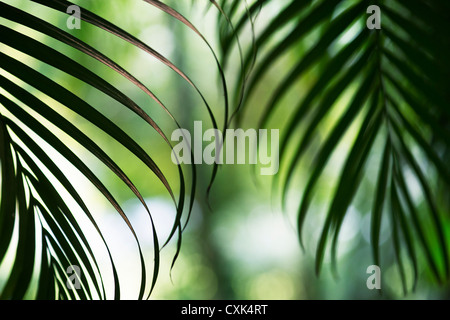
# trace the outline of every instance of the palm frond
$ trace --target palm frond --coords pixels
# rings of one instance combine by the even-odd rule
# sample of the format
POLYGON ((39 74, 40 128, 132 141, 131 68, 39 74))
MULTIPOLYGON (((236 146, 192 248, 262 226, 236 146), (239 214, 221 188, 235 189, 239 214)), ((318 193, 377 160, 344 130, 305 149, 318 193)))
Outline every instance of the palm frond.
MULTIPOLYGON (((299 197, 297 216, 299 237, 302 247, 305 221, 327 168, 340 173, 333 188, 327 187, 331 198, 317 246, 316 271, 320 273, 327 248, 331 247, 331 259, 335 268, 339 235, 348 208, 362 202, 371 202, 371 240, 374 264, 380 265, 380 233, 382 221, 390 217, 393 245, 405 291, 407 291, 402 253, 405 249, 414 270, 414 289, 418 275, 416 243, 421 246, 436 281, 444 282, 449 279, 448 235, 445 231, 450 208, 448 204, 449 171, 448 164, 450 103, 448 85, 450 65, 444 57, 450 54, 449 40, 441 33, 449 27, 448 4, 444 1, 288 1, 281 10, 272 14, 270 20, 261 24, 255 40, 259 56, 247 88, 243 112, 239 115, 238 123, 257 107, 254 102, 263 89, 267 102, 260 113, 258 127, 277 126, 280 122, 279 112, 284 114, 280 146, 280 159, 285 170, 274 179, 274 190, 278 190, 281 182, 282 203, 286 203, 292 181, 297 180, 296 169, 306 163, 310 167, 299 197), (369 30, 366 25, 368 6, 375 4, 382 9, 382 26, 380 30, 369 30), (279 74, 276 81, 269 77, 282 59, 292 64, 287 74, 279 74), (368 187, 367 167, 378 163, 378 176, 373 187, 368 187), (332 159, 346 149, 346 159, 339 169, 332 159), (299 82, 308 88, 300 95, 292 93, 299 82), (413 185, 419 185, 422 196, 412 196, 413 185), (288 109, 282 99, 298 102, 297 106, 288 109), (265 81, 271 82, 269 91, 265 81), (353 141, 348 145, 348 135, 353 141), (362 193, 367 199, 360 199, 362 193)), ((242 37, 251 20, 245 15, 235 18, 239 26, 236 30, 242 37)), ((231 32, 223 35, 223 53, 232 51, 231 32)), ((244 70, 250 65, 252 48, 244 56, 244 70)), ((270 1, 255 1, 254 5, 261 4, 263 13, 270 1)), ((233 15, 238 5, 233 2, 229 15, 233 15)))
MULTIPOLYGON (((185 211, 191 212, 195 195, 195 166, 191 167, 192 181, 190 187, 191 199, 186 210, 185 205, 186 189, 185 174, 179 165, 178 170, 178 200, 171 184, 154 159, 127 133, 94 106, 52 79, 2 50, 0 54, 0 67, 8 76, 0 75, 0 86, 5 94, 0 94, 0 103, 9 115, 1 114, 1 141, 2 189, 0 209, 0 263, 10 246, 14 245, 11 240, 15 223, 19 225, 15 260, 9 277, 1 292, 1 299, 22 299, 33 282, 32 275, 34 266, 38 271, 37 292, 36 297, 40 299, 80 299, 106 298, 102 272, 83 229, 76 220, 73 210, 60 195, 59 191, 48 177, 46 171, 65 189, 80 208, 99 234, 108 253, 114 281, 114 299, 120 299, 120 284, 115 264, 108 245, 94 216, 62 169, 47 153, 47 147, 37 141, 36 136, 67 160, 101 192, 123 219, 134 237, 138 247, 141 271, 141 280, 138 298, 148 298, 155 286, 159 270, 161 245, 150 210, 137 187, 113 159, 94 140, 61 114, 50 104, 38 97, 34 91, 44 94, 93 124, 122 146, 143 163, 165 188, 177 211, 172 230, 164 245, 177 234, 179 238, 175 258, 178 254, 181 244, 182 216, 185 211), (147 267, 137 234, 122 207, 95 172, 91 170, 77 154, 62 141, 62 136, 54 133, 28 110, 33 111, 83 147, 119 178, 143 205, 149 216, 149 229, 153 238, 154 263, 152 275, 148 286, 147 267), (80 281, 82 290, 70 290, 65 286, 69 276, 65 269, 72 265, 80 266, 83 270, 80 281), (32 90, 28 90, 12 81, 10 75, 26 83, 32 90), (34 248, 41 248, 40 257, 38 251, 34 248)), ((41 62, 74 77, 116 101, 147 123, 171 149, 171 144, 166 135, 155 120, 126 94, 81 64, 58 51, 20 32, 0 25, 1 43, 41 62)), ((112 69, 138 87, 167 114, 176 126, 180 127, 176 119, 162 101, 143 83, 103 53, 65 31, 15 6, 0 2, 0 17, 41 33, 90 57, 112 69)), ((213 126, 217 128, 216 120, 207 101, 193 81, 171 61, 129 33, 85 8, 81 8, 81 19, 86 23, 104 30, 146 52, 174 71, 198 93, 209 113, 213 126)), ((149 4, 178 20, 191 29, 211 48, 201 33, 185 18, 172 8, 158 1, 148 0, 149 4)), ((36 4, 64 13, 73 3, 61 0, 44 1, 36 0, 36 4)), ((225 92, 227 86, 222 76, 225 92)))

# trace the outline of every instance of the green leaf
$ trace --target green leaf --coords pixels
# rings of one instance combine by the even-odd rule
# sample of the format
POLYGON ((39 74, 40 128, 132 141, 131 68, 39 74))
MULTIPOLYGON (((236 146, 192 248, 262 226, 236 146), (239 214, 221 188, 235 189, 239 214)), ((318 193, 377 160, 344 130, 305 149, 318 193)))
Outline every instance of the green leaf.
POLYGON ((11 139, 7 129, 3 121, 3 118, 0 114, 0 155, 2 179, 1 191, 0 214, 0 263, 2 262, 11 240, 15 221, 17 185, 13 160, 10 143, 11 139))
POLYGON ((34 265, 36 236, 35 235, 35 216, 33 199, 31 198, 29 203, 27 203, 22 172, 22 166, 18 160, 16 177, 17 185, 18 219, 19 219, 18 234, 18 240, 14 263, 12 267, 11 272, 1 294, 0 299, 12 299, 14 300, 23 299, 28 288, 32 275, 34 265))
MULTIPOLYGON (((321 269, 324 257, 329 231, 333 224, 335 228, 333 249, 335 248, 339 232, 346 210, 352 199, 360 182, 362 170, 366 162, 374 141, 379 131, 382 121, 382 114, 378 106, 379 101, 377 95, 374 95, 369 113, 363 123, 356 140, 346 161, 340 177, 336 191, 328 211, 326 220, 323 227, 316 254, 316 273, 319 274, 321 269)), ((302 204, 299 215, 299 222, 302 215, 306 214, 306 208, 302 208, 302 204)), ((336 248, 334 249, 331 257, 335 257, 336 248)))
POLYGON ((382 160, 377 182, 377 188, 373 204, 371 220, 371 241, 373 254, 374 264, 380 266, 379 247, 379 241, 382 219, 384 199, 386 195, 386 190, 388 187, 388 177, 390 169, 391 161, 390 157, 391 155, 391 143, 388 136, 386 140, 385 147, 383 153, 382 160))
MULTIPOLYGON (((438 210, 435 198, 433 197, 431 189, 427 180, 418 164, 410 152, 402 138, 398 138, 399 146, 402 150, 401 153, 405 158, 406 161, 415 174, 420 183, 424 196, 430 210, 432 218, 439 244, 444 265, 445 271, 446 276, 448 277, 450 272, 450 265, 448 254, 447 244, 445 232, 443 228, 443 221, 441 215, 438 210)), ((395 131, 398 137, 402 137, 398 127, 392 121, 392 127, 395 131)))
MULTIPOLYGON (((396 175, 393 173, 391 183, 391 204, 392 218, 395 222, 399 221, 400 225, 400 229, 402 232, 406 243, 408 255, 412 262, 413 268, 413 281, 412 290, 415 291, 417 285, 418 277, 418 264, 416 255, 416 251, 413 238, 411 232, 410 227, 407 220, 406 221, 405 213, 400 202, 399 197, 397 190, 396 179, 396 175)), ((393 170, 395 171, 395 156, 394 158, 393 170)), ((396 228, 394 225, 394 229, 398 229, 396 228)), ((399 269, 402 270, 402 268, 399 269)))

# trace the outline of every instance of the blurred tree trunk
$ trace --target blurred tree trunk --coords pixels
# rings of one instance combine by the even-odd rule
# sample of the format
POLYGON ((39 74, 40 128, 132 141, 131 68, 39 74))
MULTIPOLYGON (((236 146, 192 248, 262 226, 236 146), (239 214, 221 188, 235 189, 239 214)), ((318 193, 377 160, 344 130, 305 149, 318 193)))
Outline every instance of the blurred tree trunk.
MULTIPOLYGON (((214 225, 214 212, 208 205, 206 197, 206 190, 210 180, 212 166, 200 165, 197 171, 197 182, 196 199, 200 209, 202 217, 197 239, 199 239, 198 247, 202 249, 201 256, 205 258, 206 266, 210 268, 214 274, 217 280, 217 290, 212 298, 215 299, 234 299, 235 297, 231 285, 230 277, 226 267, 223 256, 214 241, 212 232, 214 225)), ((175 90, 178 102, 176 105, 182 107, 176 111, 182 126, 186 126, 192 128, 197 110, 200 106, 196 105, 193 98, 194 91, 189 89, 186 85, 186 82, 177 76, 175 90)), ((187 57, 192 56, 184 53, 193 46, 186 40, 194 33, 179 22, 168 16, 169 21, 169 25, 174 35, 177 48, 183 48, 183 50, 175 50, 173 61, 180 69, 189 75, 187 57)), ((201 299, 205 297, 197 297, 201 299)))

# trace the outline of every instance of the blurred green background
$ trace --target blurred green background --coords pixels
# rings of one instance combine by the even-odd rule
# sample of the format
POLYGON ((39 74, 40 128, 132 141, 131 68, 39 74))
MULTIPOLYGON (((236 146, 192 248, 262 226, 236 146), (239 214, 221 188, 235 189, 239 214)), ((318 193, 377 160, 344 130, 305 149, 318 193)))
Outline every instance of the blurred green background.
MULTIPOLYGON (((255 176, 251 165, 221 166, 208 201, 206 193, 212 170, 211 166, 198 166, 198 185, 192 217, 183 235, 182 249, 174 268, 170 269, 176 246, 176 238, 162 250, 161 272, 152 299, 434 299, 450 297, 450 290, 438 287, 431 279, 429 272, 422 268, 417 291, 404 296, 389 239, 389 227, 384 227, 381 238, 381 248, 383 253, 382 280, 383 295, 366 288, 366 268, 372 264, 369 230, 369 207, 363 200, 352 207, 346 218, 341 235, 338 258, 339 279, 333 277, 328 259, 319 279, 314 272, 314 255, 330 191, 324 184, 306 224, 305 253, 300 249, 296 231, 295 214, 308 166, 306 162, 300 168, 289 192, 287 211, 281 210, 279 196, 271 191, 272 177, 255 176)), ((194 32, 168 15, 141 1, 118 0, 112 1, 80 1, 74 1, 116 24, 145 42, 170 60, 189 76, 204 94, 217 117, 220 128, 223 121, 223 96, 214 59, 206 46, 194 32)), ((81 30, 67 30, 107 55, 147 85, 163 102, 184 128, 192 129, 194 120, 202 120, 205 127, 211 127, 211 122, 199 95, 177 74, 149 55, 105 32, 82 22, 81 30)), ((78 80, 26 56, 20 56, 21 60, 55 79, 89 102, 136 139, 156 161, 177 192, 179 187, 176 167, 170 160, 170 150, 159 135, 140 119, 106 96, 78 80)), ((136 245, 128 229, 117 213, 88 182, 62 160, 58 160, 92 210, 109 243, 117 265, 124 298, 137 298, 140 269, 136 245)), ((94 127, 58 104, 51 102, 53 106, 101 145, 131 178, 148 202, 161 243, 168 236, 174 219, 175 209, 162 184, 135 159, 94 127)), ((98 62, 58 42, 9 22, 2 22, 34 37, 85 65, 131 97, 158 122, 169 138, 176 126, 156 103, 125 79, 98 62)), ((152 242, 149 220, 142 206, 114 175, 79 146, 68 139, 66 140, 99 175, 123 205, 141 241, 148 265, 152 265, 152 242)), ((167 1, 187 17, 205 36, 217 50, 217 10, 208 6, 206 1, 167 1)), ((267 89, 279 82, 278 75, 289 70, 297 53, 306 49, 299 45, 296 52, 289 51, 267 75, 263 85, 253 97, 242 124, 248 129, 256 125, 255 119, 267 98, 267 89)), ((8 1, 36 15, 45 16, 50 23, 65 29, 66 16, 24 0, 8 1)), ((294 87, 283 103, 286 111, 304 94, 309 77, 314 78, 314 69, 294 87)), ((226 75, 233 90, 240 63, 236 46, 231 55, 226 75)), ((284 5, 282 0, 265 9, 257 19, 262 23, 284 5)), ((96 250, 104 260, 106 288, 111 290, 110 277, 104 250, 99 246, 96 250)), ((282 110, 271 123, 272 128, 282 128, 288 118, 282 110)), ((12 251, 0 268, 0 283, 7 275, 7 268, 14 255, 12 251)), ((374 181, 368 180, 359 199, 371 198, 374 181)), ((328 168, 329 180, 335 179, 339 166, 328 168)), ((16 57, 18 53, 2 45, 2 50, 16 57)), ((407 265, 407 278, 411 285, 412 267, 407 265)), ((241 42, 248 43, 251 30, 247 30, 241 42)), ((98 241, 93 231, 86 225, 89 236, 98 241)), ((183 167, 189 181, 189 167, 183 167)), ((319 35, 311 34, 311 42, 319 35)), ((287 25, 285 32, 294 26, 287 25)), ((348 37, 355 31, 349 30, 348 37)))

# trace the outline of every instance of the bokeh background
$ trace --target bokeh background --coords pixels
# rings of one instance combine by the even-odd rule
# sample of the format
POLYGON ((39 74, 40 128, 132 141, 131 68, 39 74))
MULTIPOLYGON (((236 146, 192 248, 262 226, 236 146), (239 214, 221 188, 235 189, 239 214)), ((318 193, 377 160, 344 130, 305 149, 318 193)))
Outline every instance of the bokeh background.
MULTIPOLYGON (((279 194, 271 189, 273 177, 260 177, 251 165, 221 166, 208 198, 206 191, 212 172, 212 166, 198 166, 198 185, 192 217, 184 232, 181 252, 172 270, 171 265, 176 248, 176 238, 163 248, 160 275, 151 299, 437 299, 450 297, 450 290, 438 287, 431 279, 429 272, 422 266, 417 290, 404 295, 391 247, 389 227, 385 226, 381 234, 383 295, 366 288, 366 268, 373 264, 370 246, 370 208, 363 199, 348 212, 340 238, 338 261, 339 278, 333 277, 328 259, 319 278, 314 273, 314 253, 331 190, 324 185, 317 198, 305 228, 305 252, 300 249, 296 229, 295 214, 308 166, 307 162, 298 169, 297 178, 291 185, 286 210, 281 210, 279 194)), ((215 62, 208 48, 194 32, 168 15, 142 1, 119 0, 109 1, 78 1, 74 2, 111 21, 140 39, 172 61, 192 79, 212 107, 219 123, 223 122, 223 95, 215 62)), ((147 85, 164 103, 184 128, 192 129, 194 121, 202 120, 206 129, 212 125, 201 98, 189 84, 162 63, 129 44, 103 31, 82 22, 80 30, 66 30, 106 54, 147 85)), ((170 160, 170 150, 158 135, 140 119, 106 96, 78 80, 1 44, 1 51, 19 58, 69 88, 88 101, 132 136, 156 161, 175 189, 179 188, 176 167, 170 160)), ((93 186, 49 147, 48 151, 67 173, 90 207, 111 248, 118 269, 123 298, 134 299, 138 294, 140 269, 136 244, 122 219, 93 186)), ((156 223, 159 239, 163 242, 170 232, 175 214, 175 208, 162 185, 142 164, 87 122, 41 94, 41 98, 48 102, 85 132, 94 138, 131 178, 146 199, 156 223)), ((170 118, 138 88, 100 63, 56 41, 10 22, 1 20, 7 25, 28 34, 80 62, 130 96, 159 123, 168 135, 176 128, 170 118)), ((139 237, 148 265, 152 267, 153 249, 149 220, 143 207, 121 181, 76 143, 64 139, 101 178, 123 205, 139 237)), ((206 1, 165 1, 187 16, 218 52, 218 11, 206 1)), ((306 49, 299 44, 296 52, 290 51, 272 67, 244 115, 242 124, 246 128, 254 128, 256 118, 267 98, 266 91, 280 81, 278 75, 289 70, 296 56, 306 49)), ((25 0, 7 0, 12 4, 36 15, 45 16, 48 22, 65 29, 66 16, 25 0)), ((230 55, 226 74, 230 90, 236 90, 240 61, 236 45, 230 55)), ((314 77, 314 70, 295 85, 280 109, 287 111, 304 92, 309 77, 314 77)), ((259 25, 285 5, 282 0, 274 2, 260 13, 255 25, 256 33, 259 25)), ((104 271, 106 288, 112 290, 111 277, 104 248, 94 245, 104 271)), ((10 252, 0 268, 0 289, 14 258, 14 252, 10 252)), ((274 128, 282 128, 288 114, 281 111, 270 124, 274 128)), ((94 231, 85 220, 86 233, 94 243, 100 243, 94 231)), ((240 38, 245 50, 252 39, 249 28, 240 38)), ((339 169, 337 165, 328 168, 327 175, 334 180, 339 169)), ((366 188, 360 199, 372 197, 371 188, 366 188)), ((411 284, 413 267, 406 265, 407 277, 411 284)), ((353 30, 349 30, 342 40, 351 39, 353 30)), ((294 25, 289 25, 281 32, 288 32, 294 25)), ((311 43, 319 35, 311 34, 311 43)), ((184 167, 185 172, 189 174, 189 167, 184 167)), ((78 220, 83 223, 81 212, 78 220)), ((376 177, 376 172, 367 176, 376 177)))

